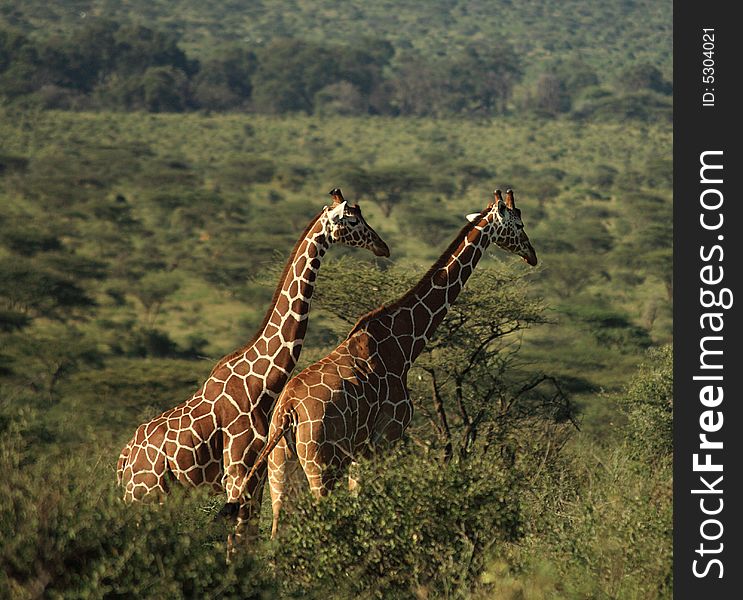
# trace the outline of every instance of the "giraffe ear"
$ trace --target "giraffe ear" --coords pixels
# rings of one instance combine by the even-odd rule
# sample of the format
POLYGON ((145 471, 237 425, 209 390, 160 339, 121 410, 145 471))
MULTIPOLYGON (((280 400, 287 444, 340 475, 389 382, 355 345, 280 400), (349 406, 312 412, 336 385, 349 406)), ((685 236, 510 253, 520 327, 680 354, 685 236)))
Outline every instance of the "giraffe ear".
POLYGON ((471 222, 476 221, 477 219, 480 215, 479 211, 478 213, 474 213, 468 214, 466 215, 466 219, 471 222))
POLYGON ((343 201, 328 210, 328 217, 330 222, 337 222, 343 217, 345 210, 347 202, 343 201))

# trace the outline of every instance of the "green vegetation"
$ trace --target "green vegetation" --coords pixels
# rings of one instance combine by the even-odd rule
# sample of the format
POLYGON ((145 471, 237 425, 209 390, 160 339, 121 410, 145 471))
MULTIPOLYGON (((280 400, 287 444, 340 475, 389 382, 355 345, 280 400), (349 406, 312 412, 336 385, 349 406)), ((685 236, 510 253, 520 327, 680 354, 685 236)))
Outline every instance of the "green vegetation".
MULTIPOLYGON (((483 207, 494 185, 513 186, 541 264, 535 271, 495 249, 485 259, 452 314, 465 320, 460 329, 446 325, 411 380, 420 420, 410 429, 410 438, 430 448, 423 454, 409 444, 404 450, 421 476, 445 457, 480 464, 492 456, 534 461, 546 444, 558 449, 565 475, 549 474, 560 482, 579 476, 601 489, 563 499, 584 529, 581 551, 588 562, 565 576, 586 586, 611 557, 589 540, 595 518, 620 548, 631 533, 620 514, 587 514, 589 503, 599 498, 606 510, 628 503, 613 495, 612 485, 636 470, 635 463, 618 462, 614 474, 596 474, 607 461, 638 460, 631 448, 604 447, 608 434, 627 419, 636 424, 625 435, 642 438, 645 424, 625 415, 611 394, 627 382, 645 348, 670 340, 670 186, 659 157, 668 156, 671 136, 666 125, 619 126, 597 123, 575 127, 570 121, 502 118, 489 123, 399 118, 299 117, 112 114, 34 111, 5 108, 0 126, 4 140, 1 236, 2 374, 14 407, 30 411, 25 439, 33 457, 100 456, 96 477, 113 486, 112 462, 134 426, 189 396, 217 358, 250 337, 272 292, 277 268, 297 234, 325 200, 325 192, 340 182, 347 197, 361 202, 368 219, 392 246, 394 262, 366 263, 366 256, 334 248, 322 271, 304 362, 317 357, 340 338, 364 310, 397 297, 435 258, 464 221, 463 215, 483 207), (467 339, 490 335, 489 350, 468 371, 467 339), (524 442, 525 418, 544 439, 524 442), (440 406, 434 403, 434 383, 449 430, 442 426, 440 406), (484 456, 476 445, 494 439, 484 456)), ((369 581, 379 570, 418 568, 421 586, 436 596, 451 588, 475 595, 484 576, 494 585, 555 586, 565 551, 556 538, 577 530, 562 524, 554 540, 556 556, 513 554, 529 537, 482 543, 466 573, 453 561, 434 582, 424 567, 447 541, 445 528, 417 555, 398 557, 400 567, 372 565, 359 582, 369 581)), ((395 539, 375 538, 379 556, 388 556, 395 539)), ((537 526, 525 506, 518 511, 520 528, 537 526)), ((127 518, 110 489, 112 520, 127 518)), ((641 576, 647 590, 659 582, 655 571, 641 576)), ((660 523, 653 521, 659 545, 669 545, 660 523)), ((473 494, 477 493, 477 469, 466 469, 473 494)), ((493 519, 494 506, 466 518, 493 519)), ((210 532, 209 545, 222 541, 223 527, 210 532)), ((504 465, 488 478, 515 477, 504 465)), ((317 589, 307 578, 294 580, 298 589, 317 589)), ((442 488, 442 504, 451 503, 456 491, 442 488)), ((632 566, 615 563, 613 578, 632 566)), ((414 481, 414 486, 442 487, 434 481, 414 481)), ((65 489, 83 495, 83 483, 65 489)), ((405 583, 392 579, 389 594, 405 583)), ((557 486, 555 494, 580 493, 557 486)))
POLYGON ((654 598, 671 596, 672 251, 671 70, 670 2, 433 2, 331 2, 253 3, 145 2, 0 0, 0 436, 0 540, 0 597, 189 597, 654 598), (472 212, 484 208, 494 187, 512 187, 540 262, 535 270, 496 248, 486 256, 409 378, 417 412, 404 443, 361 466, 362 488, 357 498, 340 489, 328 501, 314 504, 299 484, 277 543, 264 542, 226 566, 220 497, 178 493, 162 507, 124 507, 115 486, 114 460, 136 425, 188 398, 219 358, 250 338, 263 315, 281 267, 298 234, 338 185, 390 245, 392 258, 382 260, 349 248, 333 248, 321 272, 301 367, 328 352, 364 311, 399 297, 438 256, 472 212))
POLYGON ((589 9, 577 1, 546 7, 538 1, 527 7, 502 0, 495 2, 429 2, 424 15, 416 3, 359 2, 335 3, 298 0, 292 13, 279 4, 223 5, 205 10, 199 3, 184 1, 175 22, 171 3, 111 2, 65 3, 41 12, 33 0, 5 6, 5 24, 0 21, 0 95, 16 104, 78 110, 145 110, 151 112, 180 112, 195 109, 245 111, 272 114, 299 112, 324 115, 489 116, 519 110, 551 118, 570 113, 575 119, 618 119, 671 120, 670 6, 644 2, 597 2, 589 9), (613 44, 617 57, 596 51, 605 43, 613 44), (374 36, 357 27, 365 22, 373 25, 374 36))
MULTIPOLYGON (((93 461, 78 457, 51 461, 40 458, 32 462, 25 448, 28 443, 27 415, 15 415, 1 428, 5 442, 0 453, 0 466, 5 474, 0 491, 0 530, 4 539, 0 551, 0 596, 4 598, 67 597, 145 597, 192 598, 213 594, 221 598, 268 598, 271 583, 262 564, 245 552, 229 565, 225 565, 224 526, 216 522, 203 493, 186 498, 177 494, 163 507, 143 506, 132 509, 121 502, 118 491, 107 476, 110 472, 93 461)), ((9 406, 4 402, 3 411, 6 415, 9 406)))
POLYGON ((623 396, 631 423, 615 427, 607 445, 576 438, 573 425, 559 418, 530 415, 511 416, 505 437, 480 436, 465 455, 447 459, 420 436, 422 428, 387 456, 361 464, 361 492, 355 497, 343 489, 318 504, 306 494, 296 494, 288 505, 281 535, 275 542, 256 545, 228 565, 224 564, 226 524, 216 519, 220 502, 201 493, 175 493, 164 506, 127 507, 122 503, 106 453, 53 459, 39 455, 38 445, 51 443, 37 432, 39 417, 4 390, 0 465, 7 474, 0 489, 0 529, 5 543, 0 551, 0 588, 11 598, 31 598, 43 591, 52 596, 191 597, 359 597, 582 598, 671 598, 671 455, 668 447, 652 454, 634 450, 663 447, 670 410, 661 419, 641 418, 637 400, 659 407, 668 406, 672 362, 669 350, 654 351, 623 396), (642 429, 642 440, 632 437, 642 429))

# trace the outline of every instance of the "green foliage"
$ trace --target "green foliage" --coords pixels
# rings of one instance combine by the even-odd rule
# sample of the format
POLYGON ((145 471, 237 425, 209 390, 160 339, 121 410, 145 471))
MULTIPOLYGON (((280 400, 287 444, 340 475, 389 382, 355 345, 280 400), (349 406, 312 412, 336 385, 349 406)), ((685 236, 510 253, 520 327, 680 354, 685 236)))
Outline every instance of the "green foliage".
POLYGON ((362 198, 367 198, 379 205, 385 217, 389 217, 394 207, 403 202, 405 198, 423 192, 436 192, 449 195, 454 191, 449 181, 443 178, 432 177, 423 167, 416 165, 406 165, 382 166, 375 169, 366 169, 355 166, 338 170, 337 177, 342 180, 347 181, 350 188, 356 195, 362 198))
POLYGON ((57 386, 60 380, 77 370, 83 364, 90 366, 100 362, 99 354, 96 342, 76 328, 59 324, 48 324, 42 329, 31 330, 27 329, 22 333, 17 333, 7 340, 10 345, 9 359, 13 373, 34 390, 43 392, 50 401, 55 399, 57 386))
MULTIPOLYGON (((317 297, 302 362, 322 356, 364 311, 399 297, 427 268, 465 221, 491 199, 491 188, 514 186, 528 231, 540 258, 537 272, 495 248, 482 262, 422 366, 432 370, 451 434, 452 459, 446 457, 446 436, 437 411, 431 374, 420 368, 410 376, 417 410, 399 465, 385 461, 363 467, 370 486, 378 477, 387 482, 369 502, 412 537, 398 540, 391 534, 379 538, 372 514, 343 492, 303 514, 326 517, 335 539, 323 532, 322 518, 292 525, 338 541, 340 564, 360 565, 361 577, 390 564, 377 589, 412 591, 429 597, 526 595, 537 588, 556 597, 655 597, 669 594, 669 472, 662 460, 649 473, 636 445, 668 427, 667 409, 633 408, 638 419, 616 409, 615 392, 624 388, 648 343, 668 342, 671 334, 670 125, 630 120, 618 127, 608 104, 603 121, 547 118, 524 114, 520 101, 546 71, 529 47, 551 44, 550 56, 569 50, 555 32, 539 39, 547 19, 534 19, 532 31, 518 42, 523 80, 515 83, 506 110, 516 113, 491 120, 405 117, 405 114, 449 114, 452 97, 439 80, 490 17, 474 5, 447 7, 445 19, 441 3, 412 20, 408 5, 356 7, 362 21, 337 19, 347 4, 333 6, 336 12, 285 11, 283 25, 265 27, 270 2, 246 19, 223 19, 224 33, 249 27, 252 37, 234 36, 244 53, 206 51, 212 14, 205 15, 203 27, 183 29, 182 52, 201 58, 201 70, 177 58, 130 72, 109 71, 84 98, 108 106, 98 95, 120 83, 125 96, 117 106, 143 106, 142 77, 148 68, 180 70, 189 79, 183 114, 46 111, 22 106, 20 96, 0 109, 0 386, 9 403, 0 412, 1 429, 21 410, 28 422, 17 445, 21 457, 5 470, 23 491, 24 470, 40 490, 28 492, 28 513, 44 513, 41 481, 58 472, 45 490, 68 506, 82 507, 80 537, 72 541, 53 542, 69 558, 66 545, 108 567, 129 551, 159 596, 201 595, 191 577, 203 577, 206 582, 222 578, 228 596, 237 589, 230 571, 222 570, 224 527, 188 518, 201 513, 203 498, 175 500, 151 512, 118 508, 118 492, 97 487, 114 480, 109 464, 136 425, 190 397, 218 358, 251 338, 273 292, 277 274, 255 278, 272 261, 283 262, 299 232, 328 200, 327 189, 341 186, 350 202, 360 201, 368 222, 389 242, 393 256, 368 269, 362 251, 338 248, 331 250, 318 279, 317 297), (394 48, 363 42, 374 63, 387 65, 370 92, 346 78, 321 88, 310 100, 322 118, 187 112, 202 104, 195 94, 197 81, 229 94, 225 109, 254 110, 257 49, 280 29, 296 39, 328 42, 315 34, 333 22, 333 57, 374 14, 379 24, 395 13, 394 48), (486 523, 500 509, 476 490, 490 490, 466 464, 492 457, 478 469, 523 493, 517 498, 518 546, 503 537, 508 528, 494 527, 492 548, 479 547, 471 566, 459 559, 472 541, 403 480, 417 481, 432 499, 446 500, 463 523, 486 523), (440 516, 425 545, 411 543, 415 525, 396 515, 420 502, 440 516), (66 473, 104 453, 103 467, 69 487, 61 487, 66 473), (134 515, 151 532, 155 551, 122 524, 134 515), (494 335, 469 372, 467 344, 494 335), (407 50, 418 62, 405 63, 403 40, 427 29, 407 50), (372 547, 371 561, 351 561, 351 550, 372 547), (93 519, 85 493, 100 499, 102 516, 93 519), (420 580, 404 583, 400 565, 408 565, 420 580), (358 110, 399 116, 333 116, 358 110), (103 537, 121 531, 129 550, 103 537), (581 433, 567 419, 582 407, 581 433), (465 491, 460 494, 437 476, 440 470, 465 491), (174 554, 161 571, 153 554, 174 554), (447 30, 447 45, 442 54, 436 32, 447 30), (39 375, 32 383, 22 368, 30 364, 39 375), (27 471, 43 454, 51 459, 44 466, 27 471), (188 562, 209 555, 212 568, 188 562), (474 34, 463 36, 457 23, 466 23, 474 34), (68 364, 54 380, 56 360, 68 364)), ((608 86, 628 63, 617 53, 607 65, 605 48, 637 31, 637 22, 600 29, 603 48, 584 54, 583 83, 570 92, 574 116, 585 106, 596 108, 619 93, 608 86)), ((35 556, 49 556, 50 539, 69 540, 74 516, 57 521, 44 537, 27 528, 18 597, 35 593, 46 573, 36 575, 35 556)), ((590 26, 608 5, 573 12, 570 42, 576 50, 599 30, 590 26)), ((93 582, 85 567, 71 560, 69 580, 50 557, 59 595, 86 595, 75 581, 93 582)), ((58 7, 44 5, 29 22, 21 46, 52 45, 37 25, 58 7)), ((306 571, 297 584, 310 596, 348 597, 346 583, 315 585, 306 571)), ((623 7, 619 16, 646 15, 648 24, 662 19, 663 8, 623 7)), ((502 5, 498 18, 514 17, 505 33, 517 36, 524 10, 502 5)), ((157 16, 160 5, 134 2, 154 31, 163 27, 157 16)), ((658 53, 658 68, 670 72, 652 35, 638 37, 646 47, 638 56, 658 53)), ((134 575, 106 575, 122 590, 137 595, 134 575)), ((284 593, 291 589, 289 555, 277 558, 284 593)), ((239 579, 246 586, 272 571, 267 562, 239 579)), ((557 4, 542 9, 555 22, 571 10, 557 4)), ((180 12, 187 21, 201 9, 189 0, 180 12)), ((650 90, 660 116, 669 97, 650 90)), ((554 67, 562 82, 569 81, 570 69, 554 67)), ((480 114, 473 104, 458 105, 464 113, 480 114)), ((330 556, 321 582, 332 581, 330 556)))
POLYGON ((552 118, 578 105, 577 117, 648 119, 671 118, 668 102, 644 110, 633 93, 669 94, 671 89, 662 72, 671 73, 670 4, 600 2, 590 12, 577 0, 551 8, 533 0, 517 7, 507 0, 499 0, 487 7, 432 2, 423 12, 413 4, 390 5, 385 1, 367 4, 354 1, 331 7, 323 0, 301 0, 289 15, 270 2, 250 8, 250 18, 233 18, 231 4, 210 12, 189 0, 173 16, 165 3, 133 1, 127 10, 96 0, 86 10, 85 20, 71 18, 81 11, 73 2, 70 9, 35 10, 35 0, 23 0, 8 13, 8 26, 0 25, 0 79, 4 96, 20 104, 72 110, 94 108, 179 112, 185 110, 255 110, 268 114, 302 112, 309 114, 376 114, 430 116, 461 115, 478 117, 504 114, 516 105, 552 118), (617 83, 601 88, 610 99, 589 101, 591 88, 617 83), (493 31, 501 31, 497 45, 489 42, 493 31), (375 31, 381 38, 369 38, 368 31, 375 31))
POLYGON ((543 74, 537 81, 533 97, 530 98, 529 106, 535 110, 548 115, 555 116, 560 113, 564 113, 569 111, 571 106, 571 99, 568 92, 569 88, 565 82, 557 76, 552 74, 543 74))
POLYGON ((458 113, 480 112, 486 114, 505 112, 507 102, 510 98, 515 83, 519 81, 522 71, 519 56, 506 41, 495 45, 488 43, 469 43, 460 55, 454 57, 452 64, 447 65, 447 82, 452 98, 446 100, 451 112, 458 113))
POLYGON ((634 454, 649 462, 664 460, 672 455, 673 443, 673 355, 671 346, 650 349, 636 376, 632 379, 627 389, 624 405, 628 420, 629 444, 634 454))
POLYGON ((672 564, 672 470, 670 461, 662 462, 650 469, 628 459, 625 448, 619 447, 607 451, 584 445, 570 453, 571 461, 548 477, 544 473, 532 483, 532 495, 525 503, 525 520, 531 525, 518 549, 510 567, 501 559, 494 559, 482 578, 492 583, 492 594, 482 594, 484 598, 517 598, 525 596, 536 598, 585 598, 608 597, 622 599, 642 599, 671 598, 673 590, 672 564))
POLYGON ((654 65, 647 63, 639 63, 631 66, 626 69, 620 74, 617 85, 631 92, 636 92, 644 90, 649 90, 663 94, 669 94, 673 91, 670 83, 664 80, 661 71, 654 65))
MULTIPOLYGON (((494 124, 442 120, 329 117, 322 123, 302 117, 278 121, 257 116, 152 115, 7 112, 0 125, 10 155, 28 157, 27 168, 5 172, 2 193, 8 209, 0 225, 4 242, 0 260, 11 272, 27 266, 34 279, 50 273, 96 304, 54 309, 59 318, 98 316, 118 324, 123 346, 134 325, 159 329, 183 352, 191 335, 211 340, 204 351, 216 356, 253 334, 235 323, 258 324, 275 282, 258 285, 251 279, 278 253, 282 262, 298 233, 326 200, 326 190, 340 184, 351 202, 360 201, 367 219, 388 241, 396 261, 419 273, 425 270, 463 223, 463 215, 483 208, 492 187, 514 185, 543 268, 534 281, 535 291, 551 304, 584 296, 588 303, 622 314, 631 325, 646 328, 653 342, 670 339, 670 229, 670 189, 667 185, 669 130, 662 126, 616 128, 612 125, 572 125, 568 122, 500 120, 494 124), (166 299, 152 325, 137 295, 144 274, 176 272, 181 283, 166 299), (393 200, 389 219, 381 211, 393 200), (502 153, 503 139, 509 139, 509 153, 502 153)), ((629 352, 623 360, 600 346, 582 322, 572 317, 562 321, 560 342, 576 345, 560 376, 589 380, 588 386, 616 387, 637 359, 629 352)), ((525 340, 524 350, 548 372, 563 353, 548 352, 552 340, 537 348, 533 332, 525 340)), ((52 316, 53 297, 23 292, 39 308, 2 307, 34 318, 52 316)), ((23 291, 25 278, 13 278, 15 285, 1 288, 15 297, 23 291)), ((336 248, 329 257, 347 254, 363 260, 365 253, 336 248)), ((312 322, 327 332, 327 324, 320 314, 312 322)), ((348 310, 351 322, 364 310, 348 310)), ((333 277, 323 270, 319 285, 333 277)))
POLYGON ((581 121, 592 120, 597 121, 636 120, 646 122, 668 122, 672 119, 669 110, 671 103, 664 95, 660 95, 650 92, 639 92, 635 93, 629 93, 619 96, 612 96, 603 94, 598 98, 585 101, 574 110, 572 116, 577 120, 581 121))
POLYGON ((7 332, 21 329, 31 323, 31 318, 25 314, 17 311, 7 310, 0 310, 0 332, 7 332))
POLYGON ((259 156, 244 155, 231 158, 219 171, 219 179, 221 183, 241 189, 255 183, 268 183, 272 181, 276 172, 276 165, 272 159, 259 156))
POLYGON ((128 335, 119 341, 116 349, 126 356, 143 357, 178 357, 180 354, 177 344, 172 340, 168 334, 155 328, 145 327, 133 329, 128 335))
POLYGON ((315 597, 330 593, 332 598, 353 597, 371 598, 408 597, 424 594, 428 597, 462 597, 476 587, 485 557, 492 552, 503 552, 509 543, 520 539, 523 525, 520 499, 523 481, 491 456, 479 456, 460 463, 440 464, 433 456, 400 449, 387 457, 360 465, 361 490, 357 497, 341 490, 320 502, 314 502, 306 495, 292 503, 275 547, 277 577, 288 594, 315 597))
POLYGON ((640 349, 647 349, 651 344, 651 339, 645 329, 632 323, 627 316, 617 312, 590 305, 574 303, 564 308, 567 314, 583 323, 599 344, 615 348, 627 352, 636 352, 640 349))
POLYGON ((313 43, 294 39, 276 39, 256 52, 258 63, 254 80, 254 105, 260 112, 277 113, 302 111, 308 113, 313 113, 317 100, 327 111, 328 97, 333 95, 333 88, 338 93, 340 84, 351 85, 356 95, 357 110, 363 113, 370 94, 381 79, 381 72, 389 57, 385 54, 371 53, 362 48, 313 43))
POLYGON ((214 521, 213 504, 202 495, 175 496, 164 506, 127 506, 120 500, 121 490, 114 485, 112 470, 87 458, 63 458, 55 462, 40 460, 29 465, 24 459, 22 435, 24 424, 22 419, 0 425, 5 442, 0 450, 0 467, 5 475, 0 485, 0 532, 3 542, 0 552, 0 587, 13 598, 56 597, 85 597, 194 598, 214 594, 226 598, 272 598, 271 586, 265 567, 248 552, 240 553, 230 565, 225 564, 224 525, 214 521))
POLYGON ((181 71, 169 66, 149 67, 142 76, 142 87, 144 108, 150 112, 179 112, 185 109, 187 98, 186 75, 181 71))
POLYGON ((586 178, 589 183, 599 188, 610 188, 614 183, 618 173, 617 169, 609 165, 599 164, 594 168, 594 172, 586 178))
POLYGON ((144 322, 149 325, 153 325, 164 302, 173 294, 177 291, 180 285, 180 277, 177 273, 171 272, 147 272, 137 283, 133 292, 142 305, 145 311, 144 322))
POLYGON ((625 214, 618 224, 623 234, 614 259, 621 263, 622 270, 628 269, 634 271, 635 275, 641 274, 657 278, 664 284, 668 300, 672 298, 672 254, 673 228, 671 207, 663 198, 648 194, 636 194, 633 203, 637 209, 630 214, 625 214))
POLYGON ((9 155, 0 155, 0 176, 15 172, 22 172, 26 170, 28 166, 28 159, 24 157, 9 155))
MULTIPOLYGON (((310 597, 401 597, 550 598, 601 597, 628 598, 670 598, 672 593, 672 467, 669 453, 633 457, 623 443, 605 439, 603 447, 580 439, 564 427, 538 417, 521 421, 507 438, 512 451, 475 452, 466 460, 443 463, 435 455, 401 447, 383 459, 361 464, 361 491, 358 498, 340 490, 317 504, 306 495, 290 503, 274 552, 277 577, 283 584, 283 591, 310 597)), ((652 350, 653 368, 642 367, 627 395, 666 405, 669 397, 669 349, 652 350)), ((666 440, 666 430, 644 428, 645 441, 655 449, 666 440)), ((637 428, 630 420, 629 433, 637 428)))
POLYGON ((0 258, 0 301, 9 308, 37 314, 43 313, 52 316, 61 316, 66 312, 74 309, 93 306, 94 302, 74 278, 68 273, 61 272, 47 261, 37 261, 19 258, 0 258))
POLYGON ((316 93, 314 99, 314 105, 318 115, 322 116, 343 115, 364 115, 368 110, 368 103, 358 88, 352 83, 345 81, 329 84, 316 93))
MULTIPOLYGON (((516 598, 535 584, 534 598, 610 597, 615 598, 671 598, 673 590, 672 559, 672 353, 669 345, 647 351, 647 361, 639 369, 626 390, 625 404, 628 422, 600 445, 575 438, 574 443, 544 462, 544 466, 530 471, 530 495, 524 503, 525 520, 529 528, 509 567, 494 559, 485 577, 496 582, 497 597, 516 598)), ((537 457, 539 453, 531 452, 526 457, 537 457)))

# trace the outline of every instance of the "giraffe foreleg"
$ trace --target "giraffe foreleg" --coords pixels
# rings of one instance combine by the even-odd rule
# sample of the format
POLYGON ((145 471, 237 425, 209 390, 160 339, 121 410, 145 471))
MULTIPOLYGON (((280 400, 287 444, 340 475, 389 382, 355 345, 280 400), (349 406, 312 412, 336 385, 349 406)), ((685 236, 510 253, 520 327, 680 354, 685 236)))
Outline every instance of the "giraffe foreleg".
POLYGON ((268 477, 270 489, 272 506, 272 520, 271 539, 275 538, 278 532, 279 518, 285 494, 285 488, 287 481, 287 470, 292 462, 296 465, 296 460, 292 460, 293 456, 288 447, 286 440, 282 439, 276 446, 269 456, 268 463, 268 477))
POLYGON ((243 547, 258 539, 260 512, 265 471, 256 474, 257 483, 249 482, 245 487, 245 494, 238 505, 234 531, 227 536, 227 555, 228 561, 238 548, 243 547))
POLYGON ((265 473, 265 469, 259 471, 248 481, 248 466, 253 464, 262 446, 262 441, 248 438, 248 429, 238 433, 231 431, 223 430, 223 466, 222 485, 227 497, 223 512, 235 518, 235 527, 226 540, 228 561, 238 548, 258 538, 260 507, 265 473))
POLYGON ((348 488, 350 493, 352 497, 358 497, 360 490, 360 466, 356 461, 352 461, 349 467, 348 478, 348 488))
POLYGON ((318 449, 313 448, 314 444, 308 444, 307 451, 304 456, 300 455, 300 462, 310 488, 311 493, 318 499, 329 495, 335 487, 338 481, 342 478, 344 469, 348 464, 349 461, 337 460, 335 456, 325 458, 318 449))

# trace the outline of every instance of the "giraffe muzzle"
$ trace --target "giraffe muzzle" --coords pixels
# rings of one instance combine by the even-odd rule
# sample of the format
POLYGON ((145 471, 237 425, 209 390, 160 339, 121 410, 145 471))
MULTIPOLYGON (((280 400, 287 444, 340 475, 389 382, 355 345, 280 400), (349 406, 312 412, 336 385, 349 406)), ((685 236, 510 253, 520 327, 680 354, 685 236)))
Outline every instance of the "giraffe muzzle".
POLYGON ((374 242, 372 251, 376 256, 385 257, 390 257, 390 251, 386 243, 379 238, 374 242))
POLYGON ((521 257, 531 266, 536 266, 538 262, 536 253, 533 248, 529 247, 529 251, 521 257))

